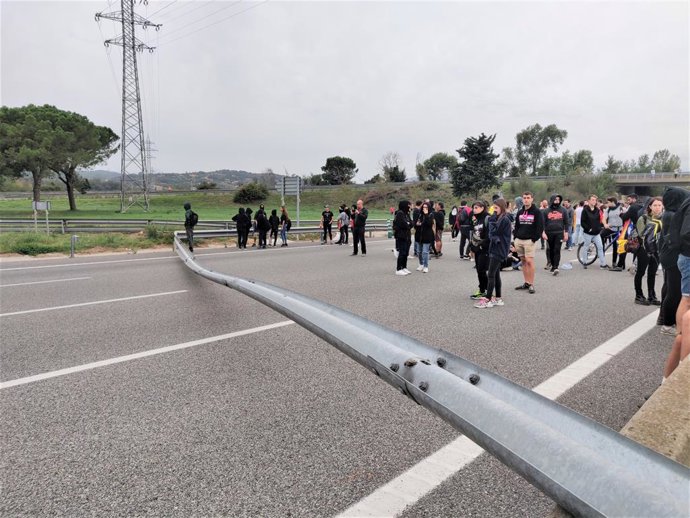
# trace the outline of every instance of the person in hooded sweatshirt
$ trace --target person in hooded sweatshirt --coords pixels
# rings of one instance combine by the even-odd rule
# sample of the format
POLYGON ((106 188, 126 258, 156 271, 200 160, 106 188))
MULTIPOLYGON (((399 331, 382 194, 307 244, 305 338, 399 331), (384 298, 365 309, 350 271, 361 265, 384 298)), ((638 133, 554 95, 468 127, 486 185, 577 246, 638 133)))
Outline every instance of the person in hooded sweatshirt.
POLYGON ((411 204, 408 200, 399 201, 399 207, 393 222, 393 229, 396 245, 396 250, 398 251, 396 271, 396 275, 403 276, 412 273, 407 268, 407 262, 411 241, 411 236, 412 222, 410 215, 411 204))
POLYGON ((476 271, 478 279, 478 291, 469 297, 475 300, 480 300, 486 296, 486 291, 488 283, 487 271, 488 269, 488 253, 489 249, 488 228, 488 212, 485 202, 479 200, 474 202, 472 207, 473 213, 471 217, 471 228, 470 249, 474 255, 476 271))
POLYGON ((524 192, 522 196, 523 203, 523 207, 517 211, 515 222, 514 235, 515 247, 522 263, 522 270, 524 279, 524 283, 514 288, 517 290, 527 290, 531 294, 535 293, 534 283, 535 273, 535 268, 534 259, 535 255, 536 241, 541 238, 543 230, 543 219, 541 210, 534 203, 533 193, 529 192, 524 192))
POLYGON ((185 224, 184 222, 185 229, 188 245, 190 252, 194 251, 193 233, 194 225, 195 225, 192 218, 194 213, 191 209, 191 204, 187 201, 183 206, 185 210, 185 224))
POLYGON ((507 211, 507 204, 504 199, 500 198, 493 201, 493 214, 487 218, 488 226, 488 239, 489 243, 488 254, 489 259, 488 266, 488 282, 485 297, 481 298, 475 306, 477 308, 488 308, 504 305, 501 292, 502 288, 500 273, 502 265, 509 253, 511 232, 511 223, 507 211))
MULTIPOLYGON (((639 218, 644 213, 644 208, 642 204, 638 202, 638 198, 637 194, 633 193, 628 195, 626 200, 628 205, 627 209, 621 211, 620 216, 624 226, 628 220, 629 221, 628 225, 634 227, 639 218)), ((618 255, 618 267, 621 271, 625 269, 625 264, 627 253, 624 251, 618 255)))
POLYGON ((268 219, 270 227, 270 232, 269 241, 272 237, 273 241, 273 247, 275 247, 277 242, 278 232, 280 224, 280 220, 277 214, 277 209, 272 209, 270 217, 268 219))
POLYGON ((559 275, 559 270, 562 242, 567 241, 569 224, 567 210, 561 206, 562 197, 558 194, 553 194, 550 199, 549 206, 543 210, 544 220, 544 229, 542 236, 547 242, 546 253, 547 251, 547 265, 554 276, 559 275))
POLYGON ((659 243, 659 260, 663 270, 663 286, 661 292, 662 299, 659 318, 656 323, 662 325, 661 334, 675 335, 676 319, 676 312, 682 297, 681 290, 681 275, 677 265, 679 254, 679 248, 678 243, 674 243, 670 235, 673 217, 686 199, 690 198, 690 191, 674 187, 669 187, 664 191, 662 199, 664 208, 664 212, 662 216, 662 228, 659 243))
POLYGON ((248 217, 244 208, 239 208, 238 214, 237 214, 231 219, 236 223, 236 227, 238 239, 238 249, 246 249, 249 228, 251 225, 251 221, 249 217, 248 217))
POLYGON ((265 213, 265 209, 261 206, 256 215, 256 225, 259 236, 259 248, 265 249, 267 245, 267 234, 271 227, 268 219, 265 213))

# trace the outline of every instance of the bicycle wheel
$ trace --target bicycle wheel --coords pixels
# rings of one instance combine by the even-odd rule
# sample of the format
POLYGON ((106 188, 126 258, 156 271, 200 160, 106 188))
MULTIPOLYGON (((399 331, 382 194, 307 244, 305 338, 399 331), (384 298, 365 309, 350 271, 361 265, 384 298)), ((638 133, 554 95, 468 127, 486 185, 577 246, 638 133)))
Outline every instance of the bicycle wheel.
POLYGON ((588 266, 594 263, 597 257, 597 253, 596 246, 594 242, 590 242, 590 243, 587 249, 586 262, 583 262, 582 254, 582 249, 585 243, 580 243, 577 249, 577 256, 579 263, 588 266))

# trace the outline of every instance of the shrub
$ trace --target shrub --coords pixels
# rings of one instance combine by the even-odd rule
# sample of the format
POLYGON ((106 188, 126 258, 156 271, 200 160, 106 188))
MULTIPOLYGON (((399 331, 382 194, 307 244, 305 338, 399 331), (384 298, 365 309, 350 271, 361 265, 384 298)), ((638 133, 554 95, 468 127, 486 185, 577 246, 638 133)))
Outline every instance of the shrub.
POLYGON ((268 196, 268 190, 266 186, 257 182, 254 182, 243 185, 235 194, 233 200, 236 203, 246 203, 265 200, 268 196))
POLYGON ((162 228, 155 225, 147 225, 145 232, 146 238, 156 243, 173 243, 173 232, 163 230, 162 228))

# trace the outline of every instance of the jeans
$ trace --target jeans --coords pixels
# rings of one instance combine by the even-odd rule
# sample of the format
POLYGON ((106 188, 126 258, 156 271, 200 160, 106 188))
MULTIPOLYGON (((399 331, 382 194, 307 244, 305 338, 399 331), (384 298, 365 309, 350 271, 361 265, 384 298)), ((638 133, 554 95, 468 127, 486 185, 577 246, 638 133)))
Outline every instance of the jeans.
POLYGON ((574 231, 572 239, 572 244, 577 245, 579 245, 582 240, 583 236, 583 233, 581 225, 577 224, 574 231))
POLYGON ((418 243, 421 249, 421 253, 418 254, 419 264, 427 268, 428 268, 429 264, 430 247, 431 243, 418 243))
POLYGON ((407 268, 407 262, 409 251, 410 246, 410 242, 406 239, 402 239, 396 238, 396 249, 398 250, 398 254, 396 270, 401 270, 407 268))
POLYGON ((586 265, 587 259, 587 251, 591 243, 594 242, 597 250, 597 255, 601 266, 605 266, 606 264, 601 237, 599 234, 595 235, 591 235, 583 232, 583 245, 581 254, 585 256, 582 259, 582 263, 586 265))
POLYGON ((287 244, 287 230, 286 226, 282 226, 280 232, 280 236, 283 244, 287 244))
POLYGON ((503 261, 497 258, 491 257, 490 256, 488 266, 488 273, 487 277, 488 279, 486 291, 486 297, 491 298, 495 289, 495 298, 501 298, 501 292, 502 284, 500 275, 501 267, 503 261))
POLYGON ((278 234, 278 230, 276 229, 271 229, 270 233, 269 240, 272 239, 273 241, 273 245, 275 248, 277 239, 278 234))
POLYGON ((421 244, 420 242, 415 240, 414 243, 414 255, 418 257, 421 255, 421 244))
MULTIPOLYGON (((611 240, 618 232, 621 229, 617 227, 610 227, 612 228, 602 230, 602 243, 605 240, 611 240)), ((618 256, 619 258, 618 249, 618 245, 617 241, 612 243, 611 247, 612 249, 612 264, 614 267, 618 265, 618 256)))
POLYGON ((349 234, 347 225, 342 225, 340 229, 340 241, 338 241, 342 244, 348 244, 348 238, 349 234))

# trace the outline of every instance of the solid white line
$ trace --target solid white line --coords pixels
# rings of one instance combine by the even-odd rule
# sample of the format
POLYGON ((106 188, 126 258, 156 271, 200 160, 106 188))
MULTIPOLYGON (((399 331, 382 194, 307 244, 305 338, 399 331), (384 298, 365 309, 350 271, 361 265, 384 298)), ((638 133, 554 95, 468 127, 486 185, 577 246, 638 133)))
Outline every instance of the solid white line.
POLYGON ((0 288, 12 287, 17 286, 21 286, 50 283, 63 282, 91 279, 91 277, 79 277, 75 278, 59 279, 54 280, 38 281, 12 284, 0 285, 0 288))
POLYGON ((0 389, 2 389, 66 375, 147 357, 219 341, 286 326, 295 323, 292 321, 283 321, 276 323, 244 330, 169 346, 90 363, 31 376, 4 382, 0 382, 0 389))
MULTIPOLYGON (((337 518, 372 517, 389 517, 398 515, 479 456, 484 450, 464 436, 460 437, 423 460, 377 490, 339 514, 337 518)), ((655 326, 658 314, 654 311, 574 362, 533 389, 537 393, 552 400, 557 398, 629 346, 655 326)))
POLYGON ((20 311, 0 314, 0 317, 19 315, 40 312, 50 311, 71 308, 102 304, 124 301, 141 299, 160 296, 170 295, 175 294, 184 293, 188 290, 176 290, 178 291, 165 292, 136 296, 114 299, 102 300, 68 305, 20 311))

